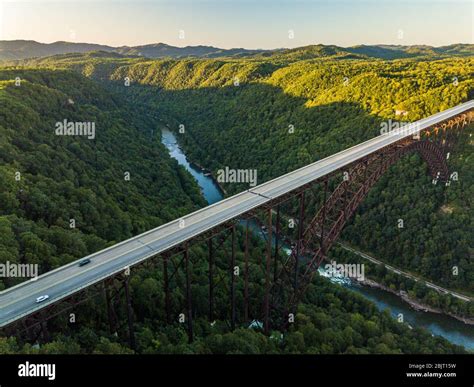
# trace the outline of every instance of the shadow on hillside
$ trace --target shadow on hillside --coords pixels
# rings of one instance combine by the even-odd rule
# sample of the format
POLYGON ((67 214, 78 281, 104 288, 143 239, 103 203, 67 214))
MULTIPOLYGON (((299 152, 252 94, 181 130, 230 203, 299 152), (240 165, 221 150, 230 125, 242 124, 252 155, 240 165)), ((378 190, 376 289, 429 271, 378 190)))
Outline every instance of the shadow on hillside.
MULTIPOLYGON (((340 151, 379 134, 382 118, 369 114, 356 103, 336 102, 316 106, 308 107, 306 98, 286 94, 281 88, 261 83, 250 83, 237 86, 212 87, 175 90, 170 90, 148 85, 134 85, 127 90, 127 98, 145 114, 152 116, 178 134, 178 140, 184 148, 191 160, 212 170, 226 166, 234 168, 258 168, 263 181, 282 174, 340 151), (180 127, 184 130, 184 134, 179 132, 180 127)), ((112 83, 114 89, 123 95, 123 87, 117 83, 112 83)))

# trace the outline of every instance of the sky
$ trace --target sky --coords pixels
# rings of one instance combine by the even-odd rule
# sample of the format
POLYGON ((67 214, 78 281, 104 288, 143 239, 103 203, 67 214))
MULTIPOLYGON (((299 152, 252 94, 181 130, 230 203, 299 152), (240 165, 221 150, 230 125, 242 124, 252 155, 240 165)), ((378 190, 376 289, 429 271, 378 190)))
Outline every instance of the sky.
POLYGON ((210 45, 223 48, 242 47, 254 49, 290 48, 311 44, 333 44, 346 47, 361 44, 397 44, 406 45, 423 44, 435 46, 474 42, 474 0, 253 0, 156 0, 140 1, 100 0, 90 1, 0 0, 0 40, 26 39, 47 43, 62 41, 99 43, 113 46, 150 44, 161 42, 176 46, 199 45, 210 45))

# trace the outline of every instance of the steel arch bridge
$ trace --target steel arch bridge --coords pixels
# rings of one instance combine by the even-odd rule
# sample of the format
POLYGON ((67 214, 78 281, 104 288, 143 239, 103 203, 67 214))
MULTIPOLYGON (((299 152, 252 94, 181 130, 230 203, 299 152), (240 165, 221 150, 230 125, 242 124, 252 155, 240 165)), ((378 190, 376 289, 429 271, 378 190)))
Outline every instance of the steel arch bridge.
POLYGON ((474 100, 420 121, 417 129, 380 136, 230 198, 185 217, 91 255, 90 259, 98 261, 90 279, 77 269, 77 261, 42 275, 34 282, 23 283, 0 293, 0 325, 8 336, 26 332, 33 341, 41 335, 48 340, 47 320, 84 302, 98 293, 103 294, 106 301, 110 331, 116 332, 118 323, 115 309, 122 291, 125 295, 130 346, 135 348, 133 313, 129 287, 130 269, 140 265, 161 266, 163 273, 164 313, 168 322, 173 321, 179 312, 185 315, 189 341, 194 340, 193 321, 196 301, 192 293, 190 246, 196 243, 205 243, 208 250, 208 277, 207 312, 210 323, 215 319, 215 290, 218 283, 216 279, 215 252, 225 250, 224 243, 230 243, 230 251, 226 251, 229 266, 227 281, 229 309, 228 317, 230 329, 234 329, 237 323, 246 323, 254 319, 263 320, 264 332, 268 334, 271 327, 285 328, 289 314, 293 314, 319 267, 346 224, 371 189, 389 168, 405 155, 416 152, 426 161, 434 184, 450 185, 452 181, 447 162, 451 149, 464 127, 474 120, 474 100), (263 295, 260 306, 250 305, 249 272, 249 223, 251 219, 266 228, 266 254, 262 264, 265 275, 263 295), (184 273, 185 302, 176 311, 171 304, 171 283, 179 271, 184 273), (236 259, 236 228, 243 229, 243 278, 235 275, 236 259), (58 295, 43 305, 36 305, 29 300, 38 294, 38 284, 52 293, 58 289, 58 295), (289 215, 285 210, 296 211, 295 230, 291 236, 284 235, 282 223, 289 215), (307 221, 309 195, 316 186, 320 205, 311 209, 315 215, 307 221), (236 286, 238 281, 243 281, 243 304, 237 307, 236 286), (280 254, 282 240, 291 243, 291 253, 283 260, 280 254), (74 280, 70 289, 63 288, 74 280))

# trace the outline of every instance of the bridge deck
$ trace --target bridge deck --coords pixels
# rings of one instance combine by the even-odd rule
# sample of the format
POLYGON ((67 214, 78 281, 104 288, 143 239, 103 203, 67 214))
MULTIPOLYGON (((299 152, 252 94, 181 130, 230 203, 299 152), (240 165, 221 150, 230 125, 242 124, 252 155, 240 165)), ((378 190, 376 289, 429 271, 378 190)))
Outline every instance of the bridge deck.
POLYGON ((88 256, 92 260, 87 266, 79 267, 76 261, 39 276, 35 281, 28 281, 0 292, 0 328, 50 304, 58 301, 82 289, 90 286, 104 279, 165 250, 241 215, 269 201, 292 191, 306 184, 341 168, 365 156, 412 135, 418 130, 422 130, 474 108, 474 100, 413 123, 408 130, 401 130, 379 136, 265 183, 192 213, 183 217, 185 227, 179 228, 180 218, 171 222, 88 256), (36 297, 48 293, 50 299, 40 304, 35 303, 36 297))

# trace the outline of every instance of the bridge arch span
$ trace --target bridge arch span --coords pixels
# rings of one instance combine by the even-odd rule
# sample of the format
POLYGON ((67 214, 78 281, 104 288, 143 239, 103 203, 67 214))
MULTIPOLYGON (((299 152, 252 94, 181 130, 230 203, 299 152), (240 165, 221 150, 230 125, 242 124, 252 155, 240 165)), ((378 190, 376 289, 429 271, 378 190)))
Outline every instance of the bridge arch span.
MULTIPOLYGON (((344 227, 367 196, 370 190, 380 179, 388 169, 406 155, 417 152, 427 164, 434 183, 447 183, 449 179, 449 171, 443 144, 425 139, 421 140, 410 139, 395 144, 360 160, 349 168, 343 180, 332 192, 305 229, 299 246, 295 246, 281 271, 282 272, 290 273, 294 267, 298 267, 296 248, 310 259, 302 265, 302 267, 292 282, 293 292, 285 309, 285 313, 295 309, 329 250, 338 238, 344 227)), ((324 197, 327 197, 327 178, 323 183, 325 187, 324 197)))

